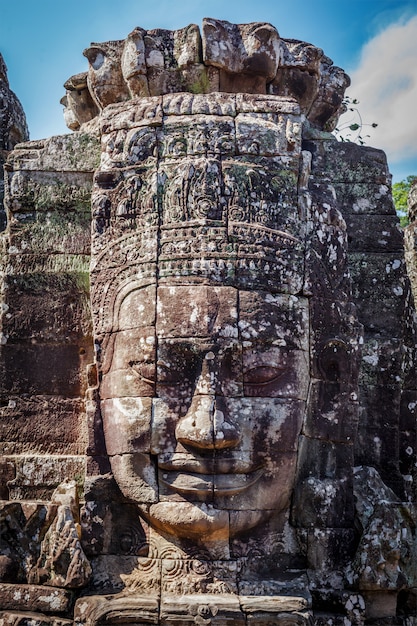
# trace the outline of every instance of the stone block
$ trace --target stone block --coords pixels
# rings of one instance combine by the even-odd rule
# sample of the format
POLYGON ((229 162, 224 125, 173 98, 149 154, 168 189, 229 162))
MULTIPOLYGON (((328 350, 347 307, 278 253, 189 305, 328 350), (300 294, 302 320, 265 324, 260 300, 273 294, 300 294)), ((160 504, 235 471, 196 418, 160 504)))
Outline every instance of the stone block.
POLYGON ((293 596, 289 593, 284 595, 272 595, 260 598, 259 596, 248 596, 240 595, 239 598, 241 603, 242 609, 247 617, 247 624, 253 626, 257 625, 262 626, 267 626, 271 624, 284 626, 288 624, 296 626, 301 626, 309 624, 311 619, 311 613, 308 609, 308 603, 304 597, 293 596))
POLYGON ((0 453, 5 455, 52 454, 81 455, 85 453, 86 439, 86 418, 84 405, 81 399, 68 399, 63 397, 45 396, 16 396, 10 395, 0 405, 0 453))
POLYGON ((185 221, 208 220, 207 225, 220 226, 211 222, 225 221, 221 182, 221 163, 219 158, 191 156, 187 158, 165 159, 159 167, 160 179, 164 186, 160 189, 161 219, 164 226, 170 225, 175 227, 185 221))
POLYGON ((92 172, 74 171, 70 172, 56 171, 36 171, 16 168, 15 170, 7 170, 8 193, 7 205, 12 214, 13 220, 19 220, 19 213, 28 214, 35 212, 39 213, 52 214, 57 222, 59 214, 63 224, 67 218, 75 220, 75 215, 80 214, 80 222, 90 203, 92 184, 92 172))
POLYGON ((300 108, 302 113, 307 114, 310 109, 312 104, 318 93, 319 83, 318 72, 314 72, 301 67, 284 67, 281 65, 274 80, 268 86, 268 93, 283 97, 293 97, 299 102, 300 108))
POLYGON ((156 330, 158 338, 186 338, 193 336, 205 338, 214 332, 219 338, 232 338, 237 339, 238 335, 237 322, 238 318, 238 291, 231 287, 210 287, 202 285, 198 286, 178 286, 168 287, 162 286, 158 287, 157 302, 158 316, 156 330))
MULTIPOLYGON (((7 275, 5 272, 5 280, 10 280, 10 276, 19 276, 21 281, 27 280, 30 287, 35 288, 30 276, 43 277, 55 274, 58 288, 61 280, 61 273, 63 276, 63 281, 68 280, 67 276, 73 277, 74 282, 79 281, 79 285, 83 291, 87 283, 86 276, 89 264, 89 255, 76 254, 72 255, 59 254, 53 255, 40 253, 36 254, 14 254, 8 254, 3 259, 8 261, 7 268, 7 275)), ((39 278, 41 285, 43 280, 39 278)))
POLYGON ((114 323, 113 332, 121 329, 125 330, 139 328, 151 327, 155 325, 156 305, 156 285, 148 285, 138 289, 128 292, 126 295, 122 293, 117 302, 117 318, 114 323))
POLYGON ((360 400, 363 411, 361 419, 360 425, 383 432, 388 428, 398 429, 399 421, 401 392, 399 384, 390 386, 386 385, 367 385, 360 388, 360 400))
MULTIPOLYGON (((299 162, 298 156, 291 155, 282 157, 278 156, 266 158, 248 150, 246 156, 236 156, 232 159, 227 158, 222 161, 222 175, 224 182, 224 194, 228 207, 228 216, 230 221, 238 223, 244 222, 254 226, 270 228, 279 231, 281 235, 286 232, 296 238, 302 238, 304 225, 294 208, 297 204, 297 199, 295 191, 298 178, 299 162)), ((263 234, 266 245, 269 239, 273 242, 273 234, 265 230, 263 234)))
POLYGON ((369 184, 386 185, 390 183, 390 176, 386 159, 385 153, 381 150, 366 146, 362 146, 349 142, 339 142, 333 138, 329 140, 306 142, 305 149, 310 151, 313 155, 312 172, 316 179, 323 179, 332 183, 369 184))
POLYGON ((206 94, 190 93, 165 94, 162 98, 162 106, 164 115, 168 116, 175 115, 214 115, 234 118, 236 115, 236 101, 239 96, 233 96, 215 90, 215 92, 206 94))
POLYGON ((106 595, 86 596, 78 599, 74 608, 74 626, 83 626, 90 621, 109 621, 105 618, 117 619, 117 623, 121 624, 132 623, 159 624, 159 597, 151 593, 136 595, 126 595, 122 596, 106 595), (136 622, 131 622, 133 618, 136 622))
MULTIPOLYGON (((279 59, 279 36, 277 30, 271 25, 266 23, 248 24, 233 24, 229 22, 205 17, 203 21, 203 59, 206 64, 218 66, 228 74, 237 74, 241 79, 243 75, 258 74, 268 81, 275 77, 277 71, 279 59), (219 47, 219 40, 223 41, 223 47, 219 47)), ((235 89, 236 92, 249 91, 245 89, 235 89)))
POLYGON ((236 140, 235 121, 233 117, 216 115, 170 115, 166 120, 162 128, 158 132, 159 155, 161 159, 176 159, 188 156, 211 156, 222 157, 235 154, 236 146, 236 140))
POLYGON ((150 328, 132 329, 107 335, 101 344, 100 367, 103 373, 100 385, 100 395, 103 400, 112 398, 145 397, 151 397, 155 394, 156 372, 155 327, 150 328))
POLYGON ((11 223, 9 239, 10 243, 9 252, 25 255, 34 254, 88 255, 90 251, 90 224, 91 218, 89 205, 86 210, 77 212, 70 211, 65 214, 55 210, 40 212, 33 212, 29 217, 27 213, 23 215, 17 213, 11 223))
POLYGON ((4 583, 0 583, 0 605, 3 610, 16 610, 31 611, 45 613, 64 613, 69 609, 72 599, 72 593, 67 590, 34 585, 16 585, 4 583))
POLYGON ((103 419, 103 424, 107 453, 111 456, 128 453, 142 452, 146 453, 150 451, 151 429, 151 412, 152 402, 151 398, 123 397, 104 400, 102 403, 102 407, 101 411, 103 419))
POLYGON ((311 345, 312 359, 310 364, 313 377, 326 381, 340 384, 340 391, 350 391, 350 385, 355 385, 359 374, 359 351, 362 332, 362 328, 357 318, 356 311, 351 302, 327 299, 313 298, 310 305, 311 333, 311 345))
POLYGON ((356 549, 356 542, 355 531, 351 528, 316 528, 307 531, 306 542, 307 540, 307 556, 309 567, 314 570, 324 572, 331 572, 346 567, 353 557, 356 549))
POLYGON ((369 386, 396 387, 399 385, 402 375, 402 365, 403 353, 401 340, 396 338, 383 338, 371 336, 372 337, 365 337, 362 350, 359 384, 365 388, 369 386))
POLYGON ((29 623, 32 626, 73 626, 73 620, 58 617, 42 615, 38 613, 36 614, 32 612, 10 611, 4 612, 0 610, 0 619, 3 626, 28 626, 29 623))
POLYGON ((345 217, 346 221, 348 241, 348 247, 350 252, 374 252, 378 253, 385 252, 398 252, 403 254, 403 233, 396 215, 382 215, 378 217, 378 228, 375 227, 375 217, 372 215, 352 215, 345 217))
MULTIPOLYGON (((281 243, 280 252, 277 256, 274 245, 265 247, 263 255, 259 256, 259 246, 245 245, 239 245, 237 254, 236 277, 233 282, 242 290, 261 290, 266 289, 273 293, 298 295, 302 291, 303 285, 303 277, 302 270, 304 259, 303 244, 284 239, 281 243)), ((231 238, 242 241, 244 235, 249 235, 245 228, 239 228, 239 225, 231 225, 231 238)), ((252 231, 250 235, 255 235, 252 231)))
POLYGON ((358 415, 359 407, 358 402, 354 400, 355 395, 352 389, 345 389, 337 382, 314 381, 311 385, 307 416, 303 428, 303 432, 307 437, 348 444, 352 444, 355 440, 358 424, 358 415))
POLYGON ((236 579, 238 566, 236 562, 228 560, 218 561, 214 560, 206 561, 196 558, 190 559, 189 557, 183 560, 181 559, 161 559, 161 589, 163 597, 184 595, 205 592, 215 595, 224 593, 233 594, 237 593, 237 584, 236 579))
POLYGON ((333 65, 333 61, 327 57, 322 56, 320 66, 320 77, 318 94, 311 107, 308 114, 308 118, 313 127, 321 129, 330 132, 334 130, 337 124, 341 112, 344 111, 343 102, 345 90, 350 84, 350 77, 340 68, 333 65))
POLYGON ((81 132, 72 134, 56 136, 44 140, 27 142, 14 151, 8 159, 7 167, 15 170, 20 169, 36 171, 65 172, 92 172, 98 165, 100 157, 100 143, 95 135, 81 132))
POLYGON ((293 512, 293 523, 297 526, 320 529, 329 527, 344 528, 350 528, 353 522, 354 510, 352 466, 353 468, 353 446, 340 443, 334 443, 302 436, 300 442, 298 473, 294 496, 293 512))
POLYGON ((377 216, 390 216, 395 217, 396 213, 391 194, 389 184, 376 183, 372 182, 353 183, 333 182, 339 207, 345 219, 351 216, 368 216, 372 215, 377 216))
POLYGON ((258 339, 267 346, 269 341, 274 345, 281 346, 283 351, 296 349, 308 351, 309 345, 308 337, 309 315, 308 299, 296 296, 278 294, 273 295, 264 291, 239 291, 239 329, 241 337, 247 347, 258 339))
POLYGON ((36 342, 60 342, 68 344, 71 340, 80 343, 80 348, 88 349, 90 358, 92 358, 91 317, 87 286, 88 276, 87 271, 74 272, 68 271, 63 266, 55 273, 51 271, 44 273, 40 271, 30 272, 30 265, 27 273, 21 274, 14 273, 5 278, 4 285, 7 289, 7 296, 3 305, 2 324, 2 331, 9 342, 16 343, 25 339, 32 345, 36 342))
POLYGON ((298 118, 289 116, 257 113, 238 113, 235 123, 236 125, 236 147, 238 155, 247 155, 269 157, 289 154, 292 156, 299 155, 301 148, 301 124, 298 118))
POLYGON ((161 626, 173 626, 179 622, 185 625, 198 623, 195 618, 210 619, 210 623, 214 626, 229 623, 235 626, 245 626, 246 621, 240 606, 238 597, 232 594, 220 594, 198 593, 196 594, 189 594, 181 596, 181 601, 176 595, 164 594, 161 599, 160 620, 161 626))
MULTIPOLYGON (((159 96, 155 96, 148 99, 138 98, 134 98, 128 101, 119 104, 115 103, 101 113, 101 127, 104 142, 108 141, 110 133, 122 131, 121 137, 126 137, 126 130, 136 128, 143 126, 161 126, 163 119, 163 113, 162 104, 164 99, 159 96)), ((178 96, 168 96, 164 96, 170 101, 172 97, 176 98, 178 96)))
POLYGON ((370 254, 354 253, 349 257, 349 266, 352 278, 352 285, 353 297, 357 307, 359 320, 364 326, 366 332, 378 333, 382 336, 398 337, 401 330, 398 320, 403 317, 406 285, 405 280, 403 255, 399 253, 374 253, 370 254))
POLYGON ((395 387, 381 386, 368 386, 360 390, 360 401, 361 407, 357 439, 355 447, 356 464, 372 465, 377 468, 389 486, 403 496, 402 479, 399 472, 399 443, 400 439, 399 428, 400 398, 400 386, 395 387))
POLYGON ((29 344, 19 343, 7 343, 1 346, 0 376, 3 394, 8 394, 19 396, 23 394, 38 395, 55 395, 70 398, 81 397, 86 387, 86 379, 84 367, 91 361, 83 345, 59 344, 29 344))
POLYGON ((96 591, 102 594, 107 593, 105 592, 114 594, 125 590, 125 577, 132 573, 138 567, 139 557, 135 556, 114 554, 105 554, 91 559, 92 571, 92 576, 91 583, 96 591))
POLYGON ((111 467, 116 480, 123 494, 129 499, 142 504, 150 504, 158 501, 158 484, 155 468, 148 454, 136 452, 132 454, 113 455, 110 459, 111 467))
POLYGON ((147 529, 145 522, 140 518, 137 506, 126 502, 112 475, 108 473, 86 478, 84 489, 85 502, 80 511, 80 522, 82 530, 82 542, 85 553, 90 557, 108 554, 120 554, 126 556, 142 556, 147 555, 148 548, 147 529))
POLYGON ((368 620, 382 620, 386 621, 386 619, 393 618, 397 615, 397 592, 383 590, 385 591, 366 591, 362 593, 365 601, 365 614, 368 620))
POLYGON ((83 456, 48 455, 47 457, 42 455, 30 455, 20 456, 3 457, 14 463, 16 468, 16 475, 14 479, 8 483, 11 500, 48 500, 51 496, 56 487, 67 479, 76 481, 78 485, 81 485, 85 474, 85 459, 83 456))

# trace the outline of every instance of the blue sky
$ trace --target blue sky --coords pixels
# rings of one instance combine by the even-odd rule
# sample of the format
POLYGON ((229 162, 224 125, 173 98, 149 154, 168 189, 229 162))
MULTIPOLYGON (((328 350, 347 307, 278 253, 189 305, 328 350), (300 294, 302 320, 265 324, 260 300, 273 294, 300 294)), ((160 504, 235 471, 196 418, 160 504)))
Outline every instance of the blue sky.
POLYGON ((360 100, 359 109, 365 123, 378 122, 378 127, 365 142, 386 150, 395 182, 417 171, 417 0, 180 0, 72 0, 68 2, 53 0, 0 0, 0 49, 7 64, 10 85, 24 105, 32 139, 69 132, 64 123, 60 99, 64 93, 63 84, 69 76, 87 69, 87 61, 81 53, 90 43, 125 38, 134 27, 175 29, 194 23, 201 25, 202 17, 213 17, 238 23, 265 21, 272 23, 284 38, 302 39, 318 46, 354 78, 349 94, 360 100))

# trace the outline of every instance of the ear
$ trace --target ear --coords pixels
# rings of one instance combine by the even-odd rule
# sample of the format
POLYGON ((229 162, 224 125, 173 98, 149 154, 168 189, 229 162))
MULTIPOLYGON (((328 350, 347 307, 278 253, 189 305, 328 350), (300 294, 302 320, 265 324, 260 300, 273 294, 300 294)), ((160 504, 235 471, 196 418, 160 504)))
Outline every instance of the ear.
POLYGON ((349 347, 343 340, 336 338, 329 339, 320 347, 318 357, 318 368, 325 381, 332 382, 348 382, 350 377, 350 362, 349 347))

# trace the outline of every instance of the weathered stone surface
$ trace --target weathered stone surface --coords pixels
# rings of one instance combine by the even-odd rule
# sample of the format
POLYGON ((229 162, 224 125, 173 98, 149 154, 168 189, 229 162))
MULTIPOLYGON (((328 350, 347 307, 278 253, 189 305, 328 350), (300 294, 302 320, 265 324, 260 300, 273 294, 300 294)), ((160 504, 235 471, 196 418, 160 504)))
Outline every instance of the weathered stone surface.
POLYGON ((65 107, 64 115, 67 126, 72 130, 79 130, 81 124, 88 122, 94 118, 98 113, 98 109, 92 97, 88 88, 88 74, 85 72, 76 75, 67 80, 64 86, 66 90, 66 96, 60 101, 65 107))
MULTIPOLYGON (((337 141, 329 134, 342 108, 348 76, 312 44, 280 38, 276 29, 267 23, 242 25, 206 18, 201 32, 195 24, 176 31, 135 29, 123 40, 92 45, 85 51, 90 70, 66 81, 65 118, 76 134, 18 145, 6 165, 7 230, 0 237, 0 444, 2 545, 0 575, 6 597, 1 624, 101 626, 105 624, 302 624, 326 626, 412 625, 415 604, 416 320, 405 270, 402 238, 390 194, 390 177, 383 152, 337 141), (67 603, 45 608, 41 601, 56 590, 67 603), (58 487, 68 477, 76 482, 58 487)), ((414 247, 413 224, 407 234, 409 249, 414 247)))
POLYGON ((85 449, 87 433, 86 428, 86 416, 83 402, 79 399, 72 399, 50 396, 33 396, 25 395, 19 396, 7 395, 0 406, 0 452, 4 455, 14 455, 30 453, 49 454, 83 454, 85 449), (51 415, 55 417, 51 423, 51 415))
POLYGON ((311 107, 318 94, 319 89, 320 71, 320 60, 323 55, 323 51, 310 44, 296 40, 281 40, 281 57, 279 69, 273 81, 269 86, 269 93, 277 95, 295 98, 299 103, 303 113, 308 114, 311 107))
POLYGON ((2 626, 28 626, 30 623, 30 626, 73 626, 73 621, 68 619, 56 617, 52 617, 31 612, 11 611, 2 612, 1 610, 0 615, 2 626))
MULTIPOLYGON (((7 69, 3 57, 0 52, 0 99, 1 103, 0 108, 0 171, 2 169, 8 153, 13 149, 16 144, 25 141, 29 138, 25 115, 21 105, 15 94, 10 89, 7 74, 7 69)), ((4 187, 3 176, 0 176, 0 233, 5 229, 7 222, 5 211, 3 206, 4 194, 4 187)))
POLYGON ((199 27, 193 24, 175 31, 156 29, 147 31, 137 26, 124 40, 93 44, 83 52, 89 61, 89 72, 73 76, 65 82, 66 94, 61 101, 65 108, 64 117, 70 130, 92 129, 91 122, 98 113, 115 102, 125 102, 131 99, 181 92, 204 94, 216 92, 254 94, 270 94, 292 98, 300 104, 302 111, 316 128, 333 129, 343 108, 343 94, 350 81, 346 74, 324 55, 322 50, 304 42, 281 39, 275 27, 267 23, 237 24, 205 17, 200 34, 199 27))
POLYGON ((65 589, 78 588, 86 585, 91 575, 91 567, 83 552, 78 534, 79 522, 79 507, 75 482, 67 482, 59 486, 52 495, 51 502, 42 505, 38 502, 2 502, 0 508, 0 516, 2 531, 2 561, 0 591, 0 600, 2 609, 10 609, 36 611, 51 613, 65 613, 70 609, 72 597, 65 589), (21 582, 21 585, 5 584, 10 582, 21 582), (14 563, 14 569, 10 568, 10 563, 14 563))
POLYGON ((53 589, 42 586, 32 585, 17 585, 0 583, 0 599, 2 610, 15 610, 30 611, 46 613, 62 613, 69 608, 72 597, 71 592, 61 589, 53 589))
POLYGON ((366 615, 370 618, 380 618, 392 616, 396 614, 398 592, 402 587, 415 586, 416 572, 414 558, 416 548, 415 537, 412 531, 413 522, 412 520, 413 512, 406 506, 399 504, 395 494, 384 485, 377 472, 372 468, 358 468, 355 474, 355 491, 358 515, 363 531, 356 557, 353 563, 352 579, 360 578, 366 604, 366 615), (379 493, 378 500, 374 494, 379 493))
POLYGON ((60 483, 67 479, 72 479, 81 481, 85 473, 85 460, 83 456, 79 455, 70 456, 62 455, 32 456, 27 454, 20 456, 21 455, 3 457, 15 466, 15 477, 8 485, 11 500, 35 499, 44 500, 49 499, 56 488, 60 483))

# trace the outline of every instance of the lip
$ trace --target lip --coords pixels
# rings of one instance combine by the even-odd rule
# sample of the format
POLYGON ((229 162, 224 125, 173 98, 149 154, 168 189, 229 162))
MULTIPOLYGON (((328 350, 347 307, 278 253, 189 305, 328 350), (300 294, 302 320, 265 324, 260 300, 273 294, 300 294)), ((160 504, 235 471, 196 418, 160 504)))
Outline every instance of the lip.
POLYGON ((181 471, 181 472, 162 469, 160 471, 159 479, 168 489, 184 495, 190 494, 228 496, 234 495, 240 493, 253 486, 261 477, 265 469, 261 467, 251 472, 243 473, 232 473, 208 474, 193 472, 181 471))
POLYGON ((189 474, 224 475, 249 475, 257 471, 260 467, 259 463, 255 465, 253 460, 249 454, 241 453, 235 458, 234 456, 224 456, 202 457, 184 453, 175 452, 158 455, 158 469, 165 471, 189 474))

